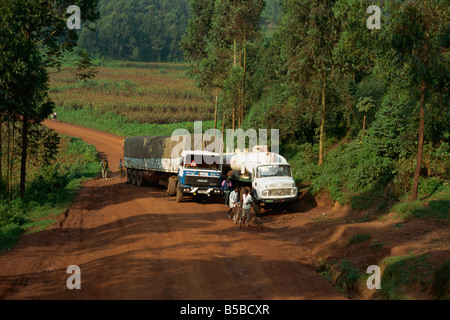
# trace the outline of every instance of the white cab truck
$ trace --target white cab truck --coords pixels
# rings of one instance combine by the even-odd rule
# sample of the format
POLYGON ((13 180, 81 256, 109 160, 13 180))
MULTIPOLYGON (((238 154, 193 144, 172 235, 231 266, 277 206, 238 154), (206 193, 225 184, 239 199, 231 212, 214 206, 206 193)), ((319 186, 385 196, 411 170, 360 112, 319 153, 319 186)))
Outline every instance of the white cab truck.
POLYGON ((124 164, 127 169, 127 182, 139 186, 143 186, 148 183, 152 184, 161 185, 167 188, 168 196, 176 196, 177 202, 182 202, 185 196, 203 196, 212 197, 221 195, 220 185, 221 175, 221 159, 220 154, 206 151, 206 144, 202 141, 196 144, 190 144, 187 149, 182 141, 193 138, 190 136, 181 136, 173 138, 172 136, 139 136, 124 139, 124 164))
POLYGON ((232 154, 225 154, 223 158, 224 171, 229 170, 226 174, 234 184, 239 187, 248 187, 252 190, 253 204, 253 209, 256 216, 260 215, 261 206, 267 207, 275 205, 295 203, 299 196, 298 189, 292 176, 292 171, 291 167, 284 157, 278 154, 267 151, 267 148, 260 149, 256 148, 251 152, 240 152, 232 154))

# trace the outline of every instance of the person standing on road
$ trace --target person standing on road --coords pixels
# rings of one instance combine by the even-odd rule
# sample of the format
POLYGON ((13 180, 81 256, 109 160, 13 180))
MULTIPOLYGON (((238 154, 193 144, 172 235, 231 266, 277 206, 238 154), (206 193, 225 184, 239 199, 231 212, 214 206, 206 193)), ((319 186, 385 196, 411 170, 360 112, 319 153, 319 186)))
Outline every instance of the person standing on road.
POLYGON ((125 175, 124 166, 122 159, 120 159, 119 162, 119 166, 120 178, 123 179, 125 175))
POLYGON ((107 179, 108 163, 107 159, 105 158, 101 161, 100 165, 102 170, 102 177, 103 179, 107 179))
POLYGON ((221 188, 224 194, 225 200, 225 206, 228 207, 229 202, 229 198, 232 188, 232 184, 228 177, 222 183, 221 188))
POLYGON ((238 191, 238 187, 234 187, 236 188, 230 193, 229 200, 229 208, 230 208, 227 214, 229 219, 231 218, 230 213, 235 210, 236 204, 237 206, 239 192, 238 191))
POLYGON ((247 228, 249 225, 250 217, 250 213, 251 205, 253 200, 251 195, 248 189, 244 189, 243 201, 243 205, 242 210, 243 218, 242 216, 243 223, 246 223, 247 228))

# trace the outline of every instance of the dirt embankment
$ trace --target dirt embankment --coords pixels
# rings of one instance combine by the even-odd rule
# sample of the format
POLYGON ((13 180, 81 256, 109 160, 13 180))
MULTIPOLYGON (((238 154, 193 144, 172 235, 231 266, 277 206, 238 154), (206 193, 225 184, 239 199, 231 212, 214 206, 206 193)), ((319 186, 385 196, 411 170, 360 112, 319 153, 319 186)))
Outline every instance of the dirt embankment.
POLYGON ((338 279, 345 271, 338 266, 345 261, 362 276, 351 290, 341 286, 340 291, 353 299, 384 299, 379 290, 367 290, 365 279, 370 275, 366 273, 368 266, 375 265, 380 267, 383 275, 386 266, 384 259, 402 256, 415 258, 410 260, 421 260, 416 257, 426 256, 427 271, 420 265, 403 266, 402 275, 396 275, 411 279, 403 282, 400 278, 396 284, 400 283, 405 288, 394 288, 402 293, 402 298, 411 299, 431 299, 435 297, 432 291, 432 274, 422 277, 426 284, 414 283, 414 279, 421 278, 417 273, 429 272, 438 268, 450 259, 450 229, 447 221, 432 219, 411 219, 406 221, 398 218, 395 212, 369 219, 364 212, 351 210, 349 206, 342 206, 332 201, 324 195, 316 200, 310 194, 304 194, 303 200, 298 203, 296 210, 302 213, 287 214, 280 216, 266 216, 264 225, 275 231, 279 230, 279 236, 297 243, 303 247, 305 253, 304 257, 333 282, 337 283, 343 279, 338 279))

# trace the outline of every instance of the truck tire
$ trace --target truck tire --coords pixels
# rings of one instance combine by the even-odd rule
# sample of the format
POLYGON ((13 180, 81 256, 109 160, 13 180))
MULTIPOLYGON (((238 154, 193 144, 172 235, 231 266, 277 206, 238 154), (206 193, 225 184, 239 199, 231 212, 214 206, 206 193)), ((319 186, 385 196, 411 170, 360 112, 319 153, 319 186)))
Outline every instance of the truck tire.
POLYGON ((170 197, 174 196, 176 195, 177 189, 176 180, 172 177, 170 177, 168 183, 168 193, 170 197))
POLYGON ((179 203, 183 202, 183 192, 180 187, 177 188, 176 197, 176 201, 179 203))
POLYGON ((126 183, 129 184, 133 183, 132 182, 132 172, 133 170, 131 169, 127 169, 127 179, 126 183))
POLYGON ((254 201, 252 207, 253 205, 253 210, 255 214, 256 217, 259 217, 261 214, 261 208, 260 204, 254 201))
POLYGON ((132 170, 131 177, 131 184, 133 185, 137 185, 137 170, 132 170))
POLYGON ((141 187, 145 185, 145 179, 143 177, 143 172, 141 171, 137 171, 136 178, 136 185, 141 187))

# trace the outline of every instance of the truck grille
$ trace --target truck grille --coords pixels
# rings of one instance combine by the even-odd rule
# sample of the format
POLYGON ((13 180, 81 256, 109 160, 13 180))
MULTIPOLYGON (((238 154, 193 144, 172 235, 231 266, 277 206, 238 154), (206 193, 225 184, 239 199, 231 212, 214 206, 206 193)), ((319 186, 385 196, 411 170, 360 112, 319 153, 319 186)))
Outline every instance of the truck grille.
POLYGON ((186 176, 185 180, 185 184, 188 185, 194 186, 209 187, 220 187, 220 178, 210 177, 186 176))
POLYGON ((292 195, 291 192, 292 189, 270 189, 272 190, 268 190, 268 195, 271 196, 288 196, 292 195))

